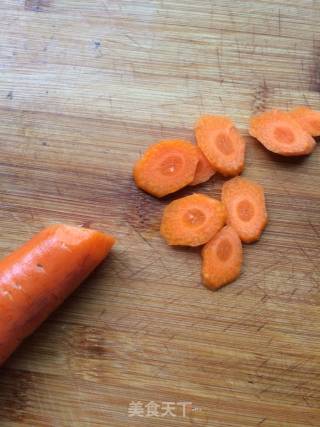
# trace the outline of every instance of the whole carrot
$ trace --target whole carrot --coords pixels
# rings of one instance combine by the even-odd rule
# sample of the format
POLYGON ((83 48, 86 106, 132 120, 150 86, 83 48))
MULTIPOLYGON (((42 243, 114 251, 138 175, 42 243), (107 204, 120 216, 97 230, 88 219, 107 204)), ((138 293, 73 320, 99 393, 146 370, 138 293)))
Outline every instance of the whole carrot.
POLYGON ((114 238, 97 231, 79 227, 68 226, 60 224, 48 227, 35 236, 31 240, 4 259, 0 261, 0 365, 5 361, 21 342, 25 338, 29 335, 67 298, 107 255, 115 242, 114 238))

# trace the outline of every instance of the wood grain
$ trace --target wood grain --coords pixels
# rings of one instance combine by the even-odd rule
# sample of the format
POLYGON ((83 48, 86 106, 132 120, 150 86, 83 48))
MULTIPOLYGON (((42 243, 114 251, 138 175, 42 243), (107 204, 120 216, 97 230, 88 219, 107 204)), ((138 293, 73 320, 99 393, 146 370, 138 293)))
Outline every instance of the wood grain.
MULTIPOLYGON (((119 243, 115 251, 93 277, 16 352, 0 373, 0 426, 106 426, 297 427, 320 426, 320 316, 319 312, 320 198, 319 148, 307 159, 285 160, 271 154, 246 135, 249 116, 271 107, 289 108, 301 103, 320 109, 320 3, 315 0, 210 1, 170 0, 4 0, 0 1, 0 256, 4 256, 41 228, 53 222, 84 223, 118 235, 119 243), (214 294, 200 285, 200 255, 194 250, 168 248, 159 236, 158 229, 162 209, 174 196, 160 202, 134 188, 131 177, 132 164, 149 144, 160 138, 179 137, 193 139, 192 126, 201 113, 226 113, 234 118, 249 143, 245 175, 265 185, 270 222, 260 242, 245 248, 245 265, 240 280, 214 294), (198 409, 185 416, 150 418, 128 417, 129 402, 191 401, 198 409)), ((199 191, 219 197, 223 179, 217 178, 199 187, 199 191)), ((195 191, 186 189, 179 196, 195 191)))

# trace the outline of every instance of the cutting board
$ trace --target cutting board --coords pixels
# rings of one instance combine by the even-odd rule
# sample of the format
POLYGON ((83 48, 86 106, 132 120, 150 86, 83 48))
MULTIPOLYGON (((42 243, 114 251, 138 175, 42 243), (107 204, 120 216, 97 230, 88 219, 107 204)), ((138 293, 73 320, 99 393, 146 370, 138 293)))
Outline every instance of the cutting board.
POLYGON ((320 3, 315 0, 216 1, 166 0, 2 0, 0 4, 0 256, 5 256, 45 226, 54 223, 83 224, 117 235, 118 243, 110 257, 56 313, 23 344, 0 371, 0 426, 124 427, 128 426, 299 427, 320 426, 320 315, 319 311, 320 197, 319 148, 308 158, 286 159, 270 154, 247 134, 249 116, 274 107, 287 109, 301 103, 320 109, 320 3), (131 175, 132 165, 150 143, 170 137, 194 140, 193 124, 204 113, 231 115, 248 143, 245 176, 265 185, 270 222, 259 243, 244 246, 243 275, 233 284, 213 293, 201 286, 199 250, 169 248, 158 235, 162 210, 171 200, 197 191, 219 198, 224 179, 216 176, 209 182, 158 201, 135 188, 131 175))

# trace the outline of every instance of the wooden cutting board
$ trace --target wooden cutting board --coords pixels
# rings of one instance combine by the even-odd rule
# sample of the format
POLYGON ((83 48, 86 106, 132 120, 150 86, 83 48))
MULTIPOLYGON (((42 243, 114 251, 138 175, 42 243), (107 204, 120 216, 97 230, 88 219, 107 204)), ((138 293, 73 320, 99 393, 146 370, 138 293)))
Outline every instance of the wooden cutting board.
MULTIPOLYGON (((0 257, 5 255, 50 223, 87 224, 117 236, 119 243, 107 261, 15 354, 0 371, 0 426, 92 426, 123 427, 127 426, 294 427, 320 426, 320 316, 319 312, 320 196, 319 148, 309 158, 289 160, 274 156, 247 135, 248 119, 254 113, 276 107, 287 109, 302 103, 320 109, 320 3, 316 0, 213 1, 205 0, 4 0, 0 2, 0 257), (168 248, 159 235, 159 223, 164 206, 176 197, 196 191, 191 188, 159 201, 135 189, 131 175, 132 164, 149 144, 162 138, 181 137, 193 140, 193 124, 202 113, 229 114, 236 122, 248 143, 245 175, 265 185, 270 222, 260 242, 244 248, 245 262, 241 279, 213 294, 201 285, 199 252, 194 250, 168 248), (169 408, 166 416, 150 416, 153 402, 154 415, 169 408), (190 402, 183 417, 182 402, 190 402)), ((223 178, 217 177, 195 190, 219 198, 223 178)))

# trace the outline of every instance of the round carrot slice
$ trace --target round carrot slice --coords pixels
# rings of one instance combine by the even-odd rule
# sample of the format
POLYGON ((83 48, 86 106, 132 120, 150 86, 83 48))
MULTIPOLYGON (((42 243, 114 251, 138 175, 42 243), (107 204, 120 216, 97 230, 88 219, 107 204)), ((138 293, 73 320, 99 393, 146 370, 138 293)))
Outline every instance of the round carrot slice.
POLYGON ((304 130, 312 136, 320 136, 320 111, 316 111, 310 108, 303 106, 301 106, 294 109, 289 113, 293 119, 297 121, 304 130))
POLYGON ((239 237, 236 231, 229 225, 227 225, 220 230, 202 249, 202 256, 203 260, 202 265, 202 275, 204 283, 206 286, 212 289, 217 289, 235 280, 240 275, 243 258, 242 245, 239 237))
POLYGON ((193 181, 199 159, 198 153, 195 146, 189 142, 184 140, 165 140, 151 146, 147 149, 143 156, 139 159, 134 168, 134 178, 137 186, 147 192, 157 197, 161 197, 174 192, 184 187, 193 181))
POLYGON ((160 231, 163 236, 169 245, 175 245, 198 246, 203 244, 210 240, 225 224, 226 216, 226 210, 223 204, 219 201, 202 194, 194 194, 176 200, 170 203, 164 210, 160 231))
POLYGON ((264 191, 262 186, 245 178, 240 177, 236 177, 226 182, 225 182, 222 188, 222 200, 226 207, 228 216, 227 221, 237 232, 241 240, 246 243, 250 243, 258 240, 267 223, 267 215, 265 203, 264 191))
POLYGON ((314 139, 300 126, 298 122, 293 119, 289 113, 277 110, 272 110, 258 115, 251 118, 249 133, 265 146, 269 150, 275 153, 286 156, 296 156, 310 154, 314 149, 316 144, 314 139))
POLYGON ((199 155, 199 161, 196 170, 194 178, 190 185, 193 186, 203 183, 207 181, 215 174, 215 170, 214 170, 209 162, 200 149, 197 146, 198 157, 199 155))
POLYGON ((199 147, 210 163, 213 169, 225 176, 234 176, 242 172, 244 167, 245 149, 245 142, 239 132, 235 127, 233 123, 228 117, 220 116, 202 116, 196 124, 195 131, 197 143, 199 147))

